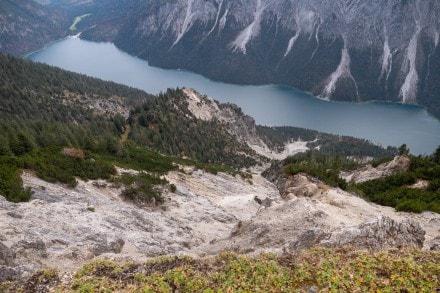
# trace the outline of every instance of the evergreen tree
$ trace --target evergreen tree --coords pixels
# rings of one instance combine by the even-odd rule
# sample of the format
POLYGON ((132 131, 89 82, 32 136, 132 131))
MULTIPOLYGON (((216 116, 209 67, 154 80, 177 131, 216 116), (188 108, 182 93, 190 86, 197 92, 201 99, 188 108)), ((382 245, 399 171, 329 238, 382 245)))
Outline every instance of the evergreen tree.
POLYGON ((433 154, 433 161, 438 164, 440 164, 440 145, 439 145, 436 150, 433 154))

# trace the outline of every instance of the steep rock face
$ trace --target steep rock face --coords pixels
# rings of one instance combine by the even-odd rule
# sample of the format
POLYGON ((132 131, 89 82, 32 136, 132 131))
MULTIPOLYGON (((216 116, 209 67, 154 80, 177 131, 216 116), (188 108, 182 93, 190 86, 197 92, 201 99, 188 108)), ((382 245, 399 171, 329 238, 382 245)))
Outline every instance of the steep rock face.
POLYGON ((5 52, 17 55, 21 55, 39 49, 48 43, 67 35, 68 20, 66 14, 52 7, 48 7, 31 0, 4 0, 0 2, 0 26, 2 29, 0 32, 0 52, 5 52))
MULTIPOLYGON (((189 69, 223 81, 242 83, 284 83, 309 91, 325 99, 354 101, 381 100, 423 104, 436 114, 440 114, 440 105, 438 92, 440 53, 438 47, 440 27, 440 3, 434 0, 424 1, 376 0, 367 2, 347 0, 332 1, 316 0, 311 1, 273 0, 184 0, 162 1, 137 0, 136 5, 126 5, 126 10, 115 24, 119 31, 106 39, 115 42, 118 47, 148 60, 153 65, 164 67, 189 69)), ((98 18, 96 27, 85 32, 83 37, 102 40, 108 28, 108 21, 100 23, 98 18)), ((112 0, 105 1, 111 6, 112 0)))
POLYGON ((300 174, 288 181, 286 189, 289 193, 280 200, 276 201, 267 207, 263 207, 252 219, 241 222, 231 234, 230 238, 213 243, 207 250, 213 253, 226 249, 236 251, 240 253, 259 253, 264 251, 283 252, 291 253, 317 245, 333 247, 352 246, 376 251, 389 248, 404 247, 435 249, 439 231, 436 225, 440 219, 438 214, 432 213, 415 214, 399 213, 390 208, 369 203, 358 197, 338 189, 332 188, 310 177, 300 174))
POLYGON ((272 151, 261 138, 257 131, 255 121, 252 117, 245 115, 239 107, 233 104, 221 104, 209 97, 201 95, 192 89, 184 88, 183 91, 185 93, 188 104, 188 110, 198 119, 206 121, 217 120, 226 126, 227 131, 237 139, 241 143, 247 144, 257 155, 272 159, 276 159, 280 160, 297 153, 308 151, 307 142, 299 141, 286 143, 280 152, 272 151))

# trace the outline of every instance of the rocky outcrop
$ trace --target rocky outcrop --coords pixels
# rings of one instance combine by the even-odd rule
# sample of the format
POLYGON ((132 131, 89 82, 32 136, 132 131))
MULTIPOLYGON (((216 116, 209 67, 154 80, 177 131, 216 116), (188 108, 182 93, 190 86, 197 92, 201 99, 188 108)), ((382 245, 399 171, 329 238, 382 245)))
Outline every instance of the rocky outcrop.
POLYGON ((11 248, 14 252, 16 252, 19 257, 22 258, 26 259, 30 257, 41 258, 47 258, 47 250, 46 245, 41 238, 28 237, 27 239, 16 242, 11 248))
POLYGON ((13 260, 15 259, 16 255, 12 250, 7 247, 7 246, 0 242, 0 265, 4 265, 8 266, 13 264, 13 260))
POLYGON ((389 217, 381 216, 378 219, 351 229, 346 229, 340 232, 333 233, 329 239, 321 242, 322 245, 334 247, 337 246, 350 246, 367 249, 375 251, 383 249, 408 247, 417 248, 422 248, 425 237, 424 238, 425 232, 417 222, 410 220, 406 220, 401 222, 397 222, 389 217))
POLYGON ((349 246, 368 249, 374 251, 391 248, 410 247, 429 249, 440 232, 435 224, 440 220, 439 214, 428 212, 420 214, 397 213, 394 209, 373 204, 347 192, 327 186, 318 180, 299 174, 286 180, 283 200, 275 202, 269 207, 262 208, 252 219, 240 222, 233 231, 229 239, 221 240, 213 244, 209 248, 212 253, 225 249, 233 250, 242 253, 257 253, 267 251, 291 253, 317 245, 334 247, 349 246))
POLYGON ((89 242, 93 243, 89 249, 89 250, 93 256, 93 257, 103 255, 101 254, 108 253, 112 253, 116 254, 121 253, 123 247, 125 243, 126 242, 122 239, 118 237, 109 240, 105 234, 101 233, 96 233, 98 234, 94 234, 87 236, 86 240, 91 241, 89 242))
POLYGON ((432 242, 430 248, 430 250, 439 251, 440 251, 440 236, 437 236, 432 242))
MULTIPOLYGON (((341 246, 350 245, 375 250, 384 248, 408 246, 429 249, 437 247, 440 219, 438 214, 425 212, 421 214, 398 213, 393 209, 366 202, 358 197, 326 185, 312 178, 302 175, 289 179, 286 188, 288 196, 282 198, 276 186, 259 175, 259 171, 253 170, 252 177, 247 179, 222 173, 215 175, 186 166, 184 172, 171 172, 166 176, 168 181, 177 187, 175 193, 165 192, 165 204, 159 207, 139 207, 121 199, 121 188, 99 181, 80 182, 75 189, 69 189, 61 185, 47 183, 28 173, 23 174, 24 185, 32 188, 34 193, 31 202, 15 204, 0 199, 0 281, 26 276, 40 268, 48 266, 57 268, 62 271, 70 271, 97 257, 123 261, 141 261, 153 256, 186 254, 200 256, 230 249, 242 253, 258 253, 263 252, 290 253, 316 245, 341 246)), ((120 168, 120 172, 129 172, 120 168)))
POLYGON ((47 266, 56 267, 61 270, 71 270, 96 257, 120 260, 144 260, 149 257, 164 255, 193 254, 204 254, 200 246, 216 239, 227 238, 238 221, 250 219, 258 210, 260 206, 254 199, 256 195, 263 201, 269 198, 276 200, 279 196, 274 186, 256 174, 252 179, 252 184, 246 179, 223 174, 213 175, 202 171, 187 168, 186 172, 191 174, 172 172, 167 175, 169 181, 177 186, 176 192, 165 194, 166 203, 158 208, 140 208, 120 198, 121 189, 111 184, 93 180, 88 182, 79 181, 79 185, 74 189, 69 189, 61 185, 46 183, 28 172, 23 175, 24 184, 32 189, 34 193, 31 202, 12 204, 0 196, 0 279, 5 280, 26 275, 31 271, 47 266))
POLYGON ((257 132, 255 121, 252 117, 245 115, 239 107, 233 104, 221 104, 207 96, 204 96, 192 89, 184 88, 183 91, 186 96, 188 104, 188 110, 198 119, 206 121, 216 120, 222 123, 228 132, 232 135, 241 143, 247 144, 256 154, 271 159, 282 160, 289 156, 308 150, 307 142, 299 141, 293 141, 285 144, 284 149, 280 152, 276 152, 270 149, 260 137, 257 132))
POLYGON ((214 119, 224 124, 228 132, 235 137, 239 142, 248 144, 250 147, 257 146, 262 149, 270 150, 267 146, 259 137, 256 130, 256 125, 253 118, 244 114, 238 106, 231 104, 220 104, 207 96, 202 96, 194 90, 185 88, 183 90, 187 97, 188 104, 188 108, 196 118, 206 121, 214 120, 214 119))
POLYGON ((20 272, 18 270, 8 266, 0 265, 0 283, 17 279, 21 276, 20 272))
POLYGON ((368 165, 360 169, 356 170, 352 172, 345 172, 340 175, 344 178, 347 182, 360 183, 376 179, 380 179, 385 177, 403 172, 408 170, 410 166, 410 158, 406 156, 397 156, 389 162, 381 164, 375 168, 370 165, 368 165))

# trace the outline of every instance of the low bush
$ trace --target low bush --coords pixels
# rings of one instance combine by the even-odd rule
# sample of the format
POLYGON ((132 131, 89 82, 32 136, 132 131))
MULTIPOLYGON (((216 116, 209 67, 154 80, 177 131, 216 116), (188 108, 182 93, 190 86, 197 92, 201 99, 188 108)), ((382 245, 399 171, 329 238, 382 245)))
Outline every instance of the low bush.
POLYGON ((152 175, 142 172, 137 175, 133 175, 123 174, 122 180, 126 186, 126 189, 122 192, 122 196, 128 199, 136 202, 142 204, 151 204, 155 205, 163 203, 164 199, 161 192, 157 186, 160 185, 165 185, 167 181, 155 175, 152 175))
MULTIPOLYGON (((164 257, 153 259, 145 263, 131 263, 121 264, 105 260, 98 260, 87 264, 68 281, 50 286, 53 292, 436 292, 440 279, 440 253, 416 250, 395 250, 373 253, 345 248, 331 249, 313 248, 294 255, 286 255, 279 257, 267 254, 253 258, 225 252, 213 258, 195 259, 188 257, 164 257)), ((25 280, 15 283, 6 283, 1 287, 6 292, 20 292, 20 288, 31 287, 25 280)))
POLYGON ((20 158, 23 163, 24 168, 34 170, 39 177, 48 182, 59 182, 74 188, 77 184, 75 177, 78 177, 84 180, 92 179, 109 179, 112 175, 116 174, 116 171, 112 164, 98 157, 89 154, 82 158, 70 156, 63 153, 61 147, 51 147, 37 150, 20 158))
POLYGON ((393 160, 393 157, 382 157, 384 158, 379 158, 375 159, 369 163, 371 164, 374 168, 375 168, 380 165, 386 163, 387 163, 393 160))
POLYGON ((394 207, 399 211, 403 211, 419 213, 427 210, 440 213, 440 165, 429 157, 418 156, 418 157, 411 156, 411 163, 408 171, 381 179, 372 180, 350 186, 350 189, 357 192, 364 197, 378 204, 394 207), (428 180, 429 182, 427 189, 414 188, 410 187, 419 180, 428 180))
POLYGON ((352 169, 359 165, 351 160, 338 156, 322 154, 322 153, 315 151, 310 151, 303 154, 298 154, 288 158, 284 162, 285 165, 284 170, 285 174, 290 175, 295 175, 299 173, 306 173, 319 179, 329 185, 343 189, 347 189, 347 183, 339 176, 341 169, 352 169))
POLYGON ((22 171, 19 167, 19 163, 17 159, 12 157, 0 157, 0 195, 2 195, 9 201, 17 203, 30 200, 32 192, 29 188, 24 188, 21 176, 22 171))

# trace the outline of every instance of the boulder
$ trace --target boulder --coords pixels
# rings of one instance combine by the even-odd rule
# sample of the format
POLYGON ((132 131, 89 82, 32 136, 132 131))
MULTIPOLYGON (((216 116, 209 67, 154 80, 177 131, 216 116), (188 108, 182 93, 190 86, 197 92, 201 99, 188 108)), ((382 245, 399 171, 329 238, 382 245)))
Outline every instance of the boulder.
POLYGON ((0 265, 9 266, 13 265, 13 260, 15 259, 16 255, 12 250, 2 243, 0 241, 0 265))
POLYGON ((306 249, 310 247, 312 247, 318 244, 323 240, 329 238, 331 234, 325 232, 318 228, 312 228, 305 231, 301 234, 298 237, 296 241, 290 243, 288 247, 287 252, 297 251, 299 250, 306 249))
POLYGON ((17 270, 13 268, 8 266, 0 265, 0 284, 7 281, 10 281, 18 279, 21 275, 20 274, 17 270))
POLYGON ((91 242, 91 246, 90 251, 93 256, 98 256, 105 253, 116 253, 116 254, 121 252, 125 242, 122 238, 117 237, 113 239, 109 240, 104 234, 101 233, 90 235, 86 239, 91 242))
POLYGON ((345 229, 339 232, 333 233, 329 239, 322 241, 322 245, 331 247, 342 246, 351 246, 368 249, 374 251, 382 249, 397 248, 405 247, 422 248, 423 246, 425 232, 421 227, 419 223, 412 220, 406 220, 401 222, 397 222, 389 217, 381 216, 376 220, 362 224, 357 227, 345 229))
POLYGON ((12 250, 17 252, 20 256, 23 256, 29 252, 33 255, 38 255, 39 257, 46 258, 47 256, 47 250, 46 245, 41 239, 37 238, 30 238, 28 239, 19 241, 12 246, 11 248, 12 250))
POLYGON ((430 246, 430 250, 435 251, 440 251, 440 236, 436 236, 438 237, 434 238, 430 246))

